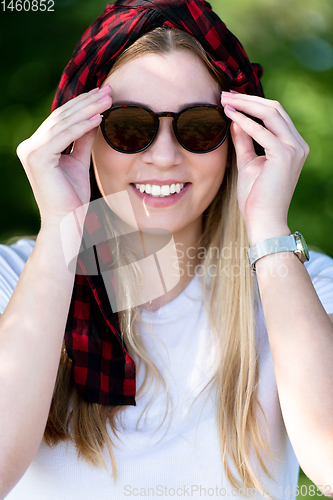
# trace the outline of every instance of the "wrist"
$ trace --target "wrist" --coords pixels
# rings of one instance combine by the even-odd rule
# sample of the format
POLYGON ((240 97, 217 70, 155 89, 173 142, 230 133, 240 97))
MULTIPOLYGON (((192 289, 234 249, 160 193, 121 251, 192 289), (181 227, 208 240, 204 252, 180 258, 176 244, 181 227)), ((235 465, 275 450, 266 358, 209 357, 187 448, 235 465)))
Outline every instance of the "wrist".
POLYGON ((290 264, 295 265, 301 264, 300 260, 292 250, 289 251, 281 252, 266 255, 258 260, 255 264, 255 271, 258 276, 263 276, 267 275, 272 277, 273 275, 283 277, 287 275, 289 268, 290 264), (274 274, 271 273, 274 269, 274 274), (269 269, 271 272, 267 272, 269 269))
POLYGON ((71 274, 75 274, 77 257, 80 251, 82 241, 82 237, 76 225, 72 224, 65 225, 61 227, 61 223, 43 223, 38 234, 36 241, 49 248, 52 249, 52 253, 57 254, 57 258, 62 265, 65 265, 67 269, 71 274))
POLYGON ((284 236, 290 236, 291 232, 287 224, 282 223, 280 224, 273 224, 261 225, 257 227, 247 228, 247 232, 249 243, 249 247, 261 241, 272 238, 284 236))

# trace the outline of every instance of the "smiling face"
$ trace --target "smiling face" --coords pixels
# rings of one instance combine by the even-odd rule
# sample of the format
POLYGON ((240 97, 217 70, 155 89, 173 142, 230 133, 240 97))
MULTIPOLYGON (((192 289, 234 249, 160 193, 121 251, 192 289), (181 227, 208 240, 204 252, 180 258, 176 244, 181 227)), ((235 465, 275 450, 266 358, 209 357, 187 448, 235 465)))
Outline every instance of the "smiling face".
MULTIPOLYGON (((127 190, 139 228, 165 228, 175 235, 180 232, 188 232, 197 238, 201 231, 201 220, 202 214, 212 201, 217 193, 224 177, 228 148, 227 140, 215 150, 208 153, 198 154, 187 151, 179 144, 174 134, 171 117, 161 117, 157 136, 149 148, 139 153, 127 154, 116 151, 107 144, 99 127, 95 140, 92 153, 96 179, 101 192, 105 196, 127 190), (180 184, 186 184, 182 191, 170 196, 156 197, 136 189, 138 184, 142 185, 169 186, 180 184)), ((134 103, 146 106, 155 112, 171 111, 176 113, 187 106, 199 103, 220 105, 220 88, 200 58, 189 50, 177 50, 169 54, 146 54, 129 61, 117 69, 104 81, 112 86, 112 104, 122 103, 134 103)), ((120 217, 125 218, 120 209, 117 213, 120 217)), ((168 193, 167 188, 163 188, 163 193, 168 193)), ((154 195, 157 188, 152 188, 154 195)))

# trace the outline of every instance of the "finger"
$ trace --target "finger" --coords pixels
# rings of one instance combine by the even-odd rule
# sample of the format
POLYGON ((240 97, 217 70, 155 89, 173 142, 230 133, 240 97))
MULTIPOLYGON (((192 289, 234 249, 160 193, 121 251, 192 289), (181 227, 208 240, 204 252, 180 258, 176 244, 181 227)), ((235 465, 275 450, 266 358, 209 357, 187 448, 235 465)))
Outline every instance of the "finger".
POLYGON ((274 133, 260 124, 240 112, 235 110, 231 105, 227 104, 224 109, 227 116, 234 121, 249 135, 259 144, 265 149, 267 159, 271 157, 279 160, 283 159, 289 164, 295 161, 304 163, 306 157, 308 153, 308 147, 305 142, 305 146, 300 145, 296 140, 297 139, 283 138, 286 140, 281 139, 281 133, 275 135, 274 133))
MULTIPOLYGON (((99 120, 94 126, 98 126, 101 123, 100 114, 111 106, 112 102, 110 95, 105 95, 97 101, 90 103, 69 115, 62 118, 59 116, 57 121, 48 129, 35 135, 32 142, 38 147, 45 146, 56 137, 61 134, 66 137, 66 130, 82 122, 87 122, 86 126, 89 126, 89 130, 94 127, 91 127, 92 123, 90 119, 97 115, 99 120)), ((72 140, 65 145, 64 149, 70 145, 72 140)), ((87 131, 84 125, 83 129, 85 134, 87 131)), ((76 140, 80 137, 76 137, 76 140)), ((68 136, 70 137, 70 132, 68 136)), ((57 152, 63 151, 61 150, 57 152)))
POLYGON ((61 112, 57 118, 63 120, 88 106, 93 104, 97 102, 110 102, 112 90, 109 84, 107 84, 96 92, 96 91, 85 94, 84 98, 82 99, 75 98, 70 101, 71 105, 67 108, 66 106, 60 108, 61 112))
POLYGON ((94 129, 88 132, 77 140, 75 141, 74 148, 71 154, 73 157, 85 165, 87 166, 89 170, 90 165, 90 161, 91 153, 97 130, 96 126, 94 129))
MULTIPOLYGON (((245 101, 253 102, 257 102, 259 103, 263 102, 267 105, 278 110, 283 117, 290 125, 294 127, 294 125, 291 119, 283 107, 278 101, 265 98, 254 95, 244 94, 236 92, 228 92, 222 91, 222 98, 229 99, 236 97, 245 101)), ((298 130, 295 128, 296 132, 298 130)))
POLYGON ((60 115, 64 110, 67 110, 76 105, 84 100, 92 94, 96 94, 99 90, 99 87, 88 92, 83 93, 69 100, 62 105, 58 107, 52 112, 51 116, 56 117, 60 115))
POLYGON ((233 122, 230 128, 233 143, 235 148, 237 160, 237 165, 240 169, 244 165, 248 163, 252 160, 257 157, 254 148, 252 137, 247 134, 243 129, 234 122, 233 122))
MULTIPOLYGON (((106 109, 111 105, 111 100, 112 88, 108 85, 106 85, 100 89, 95 89, 87 93, 82 94, 72 99, 54 111, 41 125, 36 131, 36 135, 40 135, 51 129, 55 125, 65 120, 65 123, 72 116, 83 109, 98 103, 98 107, 104 111, 106 109), (99 107, 99 101, 104 98, 106 98, 107 95, 109 98, 101 102, 106 103, 99 107)), ((97 110, 90 115, 91 117, 99 111, 97 110)), ((79 115, 85 120, 86 115, 79 115)))
MULTIPOLYGON (((265 125, 266 128, 282 141, 291 146, 300 145, 301 147, 300 137, 298 133, 296 134, 291 130, 289 125, 276 108, 269 106, 262 102, 245 101, 234 97, 230 103, 232 107, 239 111, 255 117, 261 119, 265 125)), ((227 99, 224 103, 225 106, 230 100, 227 99)))
POLYGON ((53 111, 52 115, 56 117, 62 113, 65 112, 65 113, 71 109, 75 109, 75 107, 79 107, 82 105, 83 101, 87 100, 93 101, 103 95, 107 92, 110 94, 112 93, 112 89, 108 83, 100 88, 98 87, 88 92, 83 93, 71 99, 64 104, 53 111))
POLYGON ((240 112, 236 111, 234 108, 227 104, 224 109, 227 116, 238 125, 247 134, 251 137, 266 150, 270 152, 272 156, 277 156, 278 151, 280 151, 281 147, 281 141, 270 131, 261 125, 250 119, 240 112))
MULTIPOLYGON (((57 162, 55 160, 54 165, 50 161, 50 157, 54 156, 55 158, 72 143, 79 140, 82 137, 89 132, 93 130, 101 123, 102 117, 99 115, 92 119, 88 119, 75 124, 70 127, 66 128, 53 137, 45 144, 40 148, 41 155, 44 159, 45 163, 48 162, 52 166, 56 166, 57 162)), ((79 153, 82 158, 82 151, 80 143, 79 146, 79 153)))
POLYGON ((112 101, 110 95, 105 95, 94 102, 89 102, 84 106, 74 110, 70 113, 66 115, 60 115, 58 120, 51 129, 53 134, 58 134, 63 130, 80 122, 91 118, 98 114, 100 114, 111 107, 112 101))
POLYGON ((276 110, 282 117, 288 125, 291 132, 297 141, 302 147, 307 146, 304 140, 300 135, 288 114, 287 113, 279 102, 275 100, 271 100, 264 98, 256 96, 238 93, 222 92, 222 98, 223 104, 230 103, 234 107, 241 110, 236 103, 236 98, 239 102, 243 102, 246 107, 246 103, 252 103, 251 112, 247 112, 244 107, 243 111, 253 116, 256 116, 253 105, 258 104, 264 105, 272 110, 276 110))

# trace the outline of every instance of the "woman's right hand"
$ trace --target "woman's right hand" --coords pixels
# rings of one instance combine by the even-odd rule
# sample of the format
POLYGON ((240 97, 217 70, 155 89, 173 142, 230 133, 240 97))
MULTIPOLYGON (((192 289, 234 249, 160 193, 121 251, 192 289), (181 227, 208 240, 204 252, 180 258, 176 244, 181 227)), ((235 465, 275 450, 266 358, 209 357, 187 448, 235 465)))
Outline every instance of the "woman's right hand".
POLYGON ((66 215, 89 202, 90 188, 89 170, 92 147, 102 112, 111 106, 111 87, 105 86, 100 93, 97 89, 89 94, 83 94, 71 100, 53 112, 30 138, 19 145, 18 154, 29 179, 41 214, 42 226, 31 254, 16 285, 11 298, 0 320, 0 421, 1 435, 0 458, 0 499, 4 498, 24 474, 36 454, 42 440, 48 417, 57 375, 68 313, 72 295, 76 267, 70 269, 68 255, 77 256, 81 238, 70 228, 65 237, 60 225, 66 215), (73 141, 75 146, 71 155, 60 155, 73 141))
POLYGON ((111 88, 108 84, 100 89, 95 89, 89 93, 82 94, 59 107, 45 120, 31 137, 18 145, 17 152, 18 156, 22 163, 30 183, 40 211, 42 225, 58 225, 65 216, 79 207, 88 203, 90 199, 90 188, 89 171, 92 147, 98 127, 101 122, 101 113, 111 106, 111 88), (73 151, 68 155, 61 155, 61 152, 74 142, 73 151))

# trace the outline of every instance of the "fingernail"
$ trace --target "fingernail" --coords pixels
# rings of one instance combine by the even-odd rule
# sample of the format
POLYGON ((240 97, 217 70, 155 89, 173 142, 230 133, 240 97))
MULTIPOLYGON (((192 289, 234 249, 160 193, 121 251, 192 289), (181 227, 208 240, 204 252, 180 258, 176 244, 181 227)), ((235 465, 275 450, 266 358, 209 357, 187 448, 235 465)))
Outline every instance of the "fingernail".
POLYGON ((111 85, 107 84, 106 85, 101 88, 100 88, 99 92, 102 92, 110 88, 110 86, 111 85))
POLYGON ((109 95, 107 95, 103 96, 100 100, 99 98, 98 102, 103 102, 107 100, 108 98, 109 100, 109 95))
POLYGON ((234 90, 230 90, 230 93, 237 94, 241 94, 239 92, 234 90))
POLYGON ((232 99, 236 96, 235 95, 230 93, 231 92, 222 92, 221 97, 223 99, 232 99))
POLYGON ((95 88, 89 91, 88 93, 92 93, 97 91, 99 88, 98 86, 97 88, 95 88))
POLYGON ((101 117, 101 115, 99 114, 97 114, 93 116, 89 119, 91 120, 95 120, 101 117))
POLYGON ((236 109, 229 104, 227 104, 224 109, 227 109, 233 112, 236 112, 236 109))

